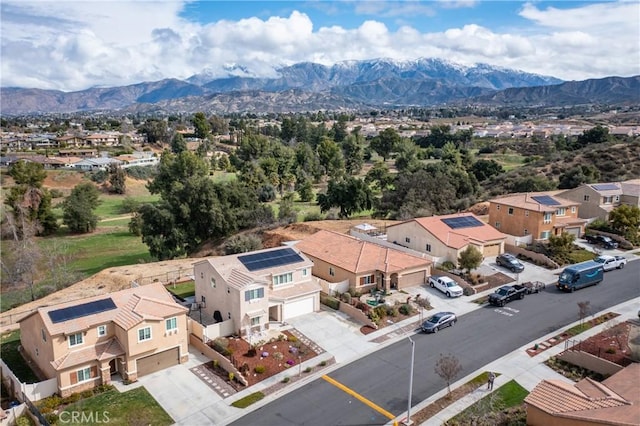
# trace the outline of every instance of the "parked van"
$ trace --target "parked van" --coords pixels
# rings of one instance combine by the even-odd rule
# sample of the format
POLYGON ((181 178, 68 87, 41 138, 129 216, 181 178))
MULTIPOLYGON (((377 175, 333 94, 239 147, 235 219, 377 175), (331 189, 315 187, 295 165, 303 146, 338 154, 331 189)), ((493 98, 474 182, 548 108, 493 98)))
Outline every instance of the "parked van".
POLYGON ((557 286, 558 289, 566 291, 571 291, 592 285, 596 285, 603 280, 604 272, 602 264, 592 261, 587 261, 581 263, 569 266, 560 274, 557 286))

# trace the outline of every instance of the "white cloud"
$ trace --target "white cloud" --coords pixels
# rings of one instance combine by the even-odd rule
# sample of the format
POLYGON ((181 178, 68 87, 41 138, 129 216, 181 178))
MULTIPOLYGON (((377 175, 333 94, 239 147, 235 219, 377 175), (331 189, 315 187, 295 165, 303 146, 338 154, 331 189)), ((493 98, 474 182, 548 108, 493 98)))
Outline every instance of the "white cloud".
MULTIPOLYGON (((356 2, 360 13, 376 14, 380 18, 365 20, 353 29, 337 26, 317 27, 307 14, 295 11, 286 16, 274 16, 263 19, 255 17, 234 21, 221 20, 204 25, 183 20, 178 16, 185 4, 178 1, 87 1, 83 2, 53 1, 2 1, 1 65, 2 85, 67 90, 79 90, 93 86, 112 86, 170 78, 186 78, 207 69, 219 77, 225 75, 224 64, 239 64, 260 75, 274 76, 274 67, 310 60, 329 65, 338 61, 389 57, 399 59, 414 59, 420 57, 438 57, 465 64, 481 62, 569 79, 597 78, 612 75, 640 75, 640 52, 638 44, 640 3, 636 2, 605 3, 564 9, 540 9, 533 3, 523 5, 520 16, 530 22, 528 26, 500 32, 473 23, 441 32, 422 32, 405 24, 393 32, 385 25, 382 15, 395 19, 401 17, 384 2, 356 2)), ((408 14, 430 16, 439 2, 425 4, 409 1, 396 4, 408 14)), ((475 1, 447 1, 446 6, 473 6, 475 1)))

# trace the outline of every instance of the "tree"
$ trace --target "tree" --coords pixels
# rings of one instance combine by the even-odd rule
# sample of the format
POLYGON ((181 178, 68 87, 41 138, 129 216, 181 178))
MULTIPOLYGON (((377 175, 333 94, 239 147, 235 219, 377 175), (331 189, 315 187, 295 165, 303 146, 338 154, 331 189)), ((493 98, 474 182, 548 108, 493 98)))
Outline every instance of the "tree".
POLYGON ((571 252, 575 239, 575 235, 571 234, 567 232, 563 232, 558 236, 554 235, 550 235, 548 239, 548 245, 550 252, 557 256, 565 256, 571 252))
POLYGON ((200 139, 207 139, 207 137, 211 132, 211 128, 208 120, 203 112, 197 112, 192 119, 192 123, 194 126, 194 132, 196 137, 200 139))
POLYGON ((385 163, 381 161, 377 161, 373 166, 367 173, 365 177, 365 181, 367 184, 371 184, 375 186, 378 190, 383 191, 389 189, 393 183, 393 176, 390 172, 388 167, 385 163))
POLYGON ((297 182, 297 187, 296 189, 300 197, 300 200, 304 202, 308 202, 312 200, 314 195, 313 191, 313 187, 311 181, 307 178, 305 176, 302 182, 299 178, 297 182))
POLYGON ((394 128, 389 127, 380 132, 377 136, 372 139, 370 143, 370 147, 379 155, 383 157, 383 161, 386 161, 394 150, 396 146, 401 140, 400 136, 394 128))
POLYGON ((339 177, 344 171, 344 158, 340 147, 331 139, 327 137, 323 137, 317 148, 318 157, 321 166, 324 170, 326 175, 333 178, 339 177))
POLYGON ((572 168, 560 175, 558 187, 560 189, 570 189, 575 188, 584 183, 590 183, 597 182, 600 178, 600 173, 598 169, 591 165, 581 165, 572 168))
POLYGON ((33 222, 26 222, 19 238, 15 237, 12 241, 8 241, 0 259, 0 263, 2 271, 2 285, 17 286, 21 284, 27 284, 30 290, 30 295, 32 302, 36 297, 35 292, 36 274, 43 255, 39 245, 35 242, 36 227, 33 222))
POLYGON ((167 123, 163 120, 159 119, 148 119, 141 128, 140 132, 146 136, 147 143, 152 144, 162 145, 168 142, 169 134, 167 127, 167 123))
POLYGON ((472 269, 479 267, 482 262, 483 258, 482 254, 476 247, 472 245, 468 245, 460 254, 458 260, 460 267, 466 270, 468 275, 472 269))
POLYGON ((395 149, 396 153, 395 158, 395 163, 396 169, 400 171, 408 169, 414 170, 419 168, 420 164, 418 157, 418 148, 412 140, 408 139, 401 139, 396 145, 395 149))
POLYGON ((582 328, 583 324, 584 318, 586 318, 589 314, 591 310, 590 303, 590 301, 580 301, 582 302, 577 302, 577 303, 579 310, 579 315, 580 325, 582 328))
POLYGON ((595 144, 607 142, 609 139, 609 129, 600 125, 598 125, 590 129, 583 131, 583 134, 578 136, 577 140, 577 144, 581 147, 591 144, 595 144))
POLYGON ((239 234, 231 237, 225 241, 224 246, 224 250, 226 255, 250 252, 252 251, 259 250, 263 248, 262 240, 259 235, 253 234, 239 234))
POLYGON ((278 220, 283 223, 292 223, 296 222, 297 218, 297 213, 294 208, 294 199, 295 193, 290 192, 281 197, 279 204, 278 220))
POLYGON ((609 214, 609 221, 612 228, 632 241, 636 241, 638 239, 638 235, 640 224, 640 209, 638 206, 634 206, 623 204, 612 210, 609 214))
POLYGON ((126 173, 123 168, 114 163, 109 164, 109 174, 110 192, 121 195, 126 193, 126 173))
POLYGON ((360 179, 354 177, 338 180, 330 180, 326 194, 318 194, 317 199, 321 209, 321 213, 329 210, 333 207, 337 207, 340 209, 339 216, 342 218, 348 218, 351 214, 372 208, 373 198, 370 188, 360 179))
POLYGON ((182 134, 178 132, 176 132, 172 139, 171 144, 171 151, 176 154, 188 150, 187 144, 182 134))
POLYGON ((496 176, 504 172, 504 168, 496 160, 490 160, 481 159, 474 162, 471 171, 475 176, 477 180, 481 182, 486 180, 493 176, 496 176))
POLYGON ((450 384, 458 375, 462 371, 462 367, 458 359, 454 355, 450 354, 446 355, 440 354, 440 356, 436 363, 434 370, 436 374, 440 376, 447 384, 448 394, 451 394, 450 384))
POLYGON ((94 211, 100 203, 99 196, 99 191, 92 183, 82 183, 75 186, 70 194, 62 204, 63 214, 63 223, 68 227, 71 232, 78 233, 86 233, 93 232, 97 226, 98 218, 94 211))
POLYGON ((345 161, 345 169, 347 174, 354 175, 358 174, 363 167, 364 159, 364 152, 361 140, 362 136, 351 134, 344 139, 342 143, 342 150, 345 161))

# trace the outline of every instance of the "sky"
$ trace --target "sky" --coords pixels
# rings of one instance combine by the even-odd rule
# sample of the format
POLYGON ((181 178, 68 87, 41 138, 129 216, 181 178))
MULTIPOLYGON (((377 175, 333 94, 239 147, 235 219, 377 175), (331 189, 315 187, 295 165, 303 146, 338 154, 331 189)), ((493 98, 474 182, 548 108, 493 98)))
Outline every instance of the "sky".
POLYGON ((404 0, 400 1, 366 0, 251 1, 123 0, 1 0, 0 5, 0 86, 76 91, 94 87, 112 87, 171 78, 185 79, 204 72, 214 77, 225 77, 231 73, 270 77, 277 76, 277 68, 300 62, 314 62, 329 66, 341 61, 386 58, 404 61, 422 58, 439 58, 464 65, 483 63, 569 80, 640 75, 640 0, 610 1, 560 1, 404 0))

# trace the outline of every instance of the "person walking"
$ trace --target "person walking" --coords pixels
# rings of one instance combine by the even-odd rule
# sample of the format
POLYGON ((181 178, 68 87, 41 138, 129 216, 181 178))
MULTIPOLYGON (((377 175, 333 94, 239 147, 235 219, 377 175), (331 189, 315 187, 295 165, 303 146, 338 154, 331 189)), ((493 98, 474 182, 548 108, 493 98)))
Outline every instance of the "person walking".
POLYGON ((489 372, 488 377, 487 389, 490 390, 492 390, 495 377, 495 375, 493 372, 489 372))

